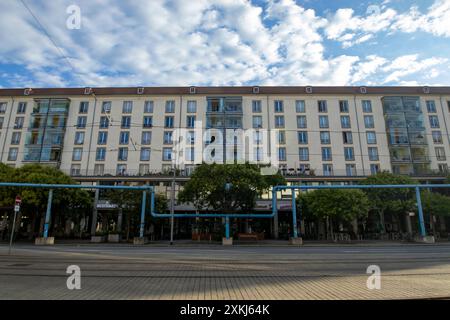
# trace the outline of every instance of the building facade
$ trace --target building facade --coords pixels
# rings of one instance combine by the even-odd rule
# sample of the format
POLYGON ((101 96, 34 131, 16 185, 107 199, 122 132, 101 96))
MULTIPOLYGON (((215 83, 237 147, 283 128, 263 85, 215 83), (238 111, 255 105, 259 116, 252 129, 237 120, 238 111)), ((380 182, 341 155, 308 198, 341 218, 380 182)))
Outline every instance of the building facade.
MULTIPOLYGON (((188 143, 196 135, 194 128, 201 129, 201 145, 183 147, 184 159, 193 160, 198 154, 203 155, 206 147, 217 138, 203 132, 209 128, 221 132, 228 130, 243 130, 252 141, 252 152, 244 148, 245 160, 259 161, 268 154, 290 183, 301 183, 351 182, 380 171, 386 171, 413 176, 423 180, 442 180, 447 176, 450 152, 449 136, 450 114, 450 87, 144 87, 123 88, 0 89, 0 161, 8 165, 17 167, 27 163, 42 163, 56 166, 79 181, 89 183, 126 181, 152 184, 162 187, 167 186, 171 178, 170 172, 174 165, 174 137, 179 138, 175 131, 182 129, 188 143), (261 132, 275 132, 275 139, 263 139, 261 132)), ((189 175, 195 168, 195 161, 185 161, 177 166, 180 184, 187 180, 189 175)), ((223 134, 223 145, 240 144, 235 138, 231 141, 223 134)))

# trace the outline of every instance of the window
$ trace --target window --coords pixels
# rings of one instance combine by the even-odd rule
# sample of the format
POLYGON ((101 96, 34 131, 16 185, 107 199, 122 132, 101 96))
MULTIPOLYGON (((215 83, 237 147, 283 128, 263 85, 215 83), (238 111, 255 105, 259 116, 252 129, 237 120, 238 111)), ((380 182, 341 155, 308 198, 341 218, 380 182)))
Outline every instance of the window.
POLYGON ((195 142, 195 131, 188 131, 187 134, 186 139, 186 143, 189 144, 194 144, 195 142))
POLYGON ((438 117, 434 115, 430 116, 429 115, 430 127, 433 128, 438 128, 440 127, 438 117))
POLYGON ((318 103, 318 112, 322 113, 326 113, 327 111, 327 104, 326 100, 319 100, 318 103))
POLYGON ((175 101, 173 100, 168 100, 170 101, 166 101, 165 108, 165 112, 168 113, 174 113, 175 111, 175 101))
POLYGON ((354 164, 346 164, 346 175, 349 176, 355 176, 356 174, 356 165, 354 164))
POLYGON ((194 128, 195 126, 195 124, 196 116, 187 116, 186 121, 186 127, 189 128, 194 128))
POLYGON ((306 116, 297 116, 297 128, 307 128, 307 120, 306 116))
POLYGON ((278 144, 284 144, 286 143, 285 132, 286 131, 278 131, 277 134, 278 140, 278 144))
POLYGON ((127 161, 128 157, 128 148, 126 147, 120 147, 118 150, 118 161, 127 161))
POLYGON ((445 161, 446 159, 445 151, 444 147, 436 147, 435 149, 436 157, 438 161, 445 161))
POLYGON ((98 139, 97 143, 100 145, 105 145, 107 143, 108 133, 109 132, 104 131, 100 131, 98 134, 98 139))
POLYGON ((368 152, 369 160, 372 161, 378 161, 379 159, 378 151, 377 147, 370 147, 368 148, 368 152))
POLYGON ((442 136, 441 132, 439 131, 432 131, 432 135, 433 141, 435 144, 441 144, 443 143, 442 136))
POLYGON ((450 113, 450 101, 447 101, 447 106, 450 113))
POLYGON ((74 176, 80 176, 81 174, 81 165, 79 164, 72 164, 71 167, 71 175, 74 176))
POLYGON ((327 128, 329 127, 328 116, 319 116, 319 127, 322 128, 327 128))
POLYGON ((345 147, 344 150, 344 156, 346 161, 353 161, 355 159, 354 156, 354 148, 352 147, 345 147))
POLYGON ((189 147, 185 149, 186 162, 187 161, 194 161, 195 157, 195 151, 194 147, 189 147))
POLYGON ((370 164, 370 168, 371 174, 374 174, 372 175, 379 173, 380 171, 380 165, 378 164, 370 164))
POLYGON ((329 176, 333 175, 333 166, 330 164, 323 164, 323 175, 325 176, 329 176))
POLYGON ((278 149, 278 160, 281 161, 286 161, 286 148, 282 147, 281 147, 279 148, 278 149))
POLYGON ((308 142, 308 135, 307 131, 299 131, 298 134, 298 143, 301 144, 307 144, 308 142))
POLYGON ((7 104, 6 102, 0 102, 0 113, 2 114, 6 112, 7 104))
POLYGON ((74 144, 79 145, 83 144, 84 142, 84 132, 76 132, 75 135, 75 139, 74 144))
POLYGON ((131 101, 125 101, 123 102, 122 113, 129 114, 133 113, 132 112, 133 106, 133 102, 131 101))
POLYGON ((124 132, 120 132, 119 140, 119 144, 124 145, 128 145, 129 143, 129 132, 127 131, 122 131, 124 132))
POLYGON ((106 148, 102 147, 96 149, 96 161, 104 161, 106 156, 106 148))
POLYGON ((362 108, 364 113, 371 113, 372 111, 372 105, 370 100, 363 100, 362 103, 362 108))
POLYGON ((340 102, 339 100, 339 104, 340 112, 343 113, 347 113, 349 112, 349 108, 348 101, 346 100, 341 100, 340 102))
POLYGON ((262 128, 262 116, 253 116, 252 120, 253 128, 262 128))
POLYGON ((99 176, 103 175, 104 173, 104 164, 95 164, 94 167, 94 175, 99 176))
POLYGON ((295 102, 296 108, 296 112, 299 113, 305 113, 306 109, 305 111, 305 101, 303 100, 298 100, 295 102))
POLYGON ((149 164, 140 164, 139 167, 139 174, 141 175, 145 175, 150 173, 150 169, 149 164))
POLYGON ((299 147, 299 160, 302 161, 309 161, 309 149, 305 147, 301 147, 300 149, 299 147))
POLYGON ((256 161, 262 161, 263 157, 263 149, 261 147, 257 147, 255 148, 254 149, 254 153, 253 160, 256 161))
POLYGON ((283 101, 281 100, 275 100, 274 103, 274 112, 279 113, 283 112, 284 107, 283 106, 283 101))
POLYGON ((353 143, 352 132, 350 131, 345 131, 343 132, 342 133, 343 139, 343 143, 346 144, 351 144, 353 143))
POLYGON ((438 164, 438 168, 439 172, 444 173, 448 173, 448 165, 444 163, 445 164, 438 164))
POLYGON ((197 111, 197 102, 195 101, 188 101, 187 104, 187 113, 196 113, 197 111))
POLYGON ((104 101, 102 104, 102 112, 103 114, 108 113, 112 112, 111 111, 111 101, 104 101))
POLYGON ((328 131, 322 131, 321 130, 320 135, 321 144, 329 144, 331 143, 330 134, 328 131))
POLYGON ((163 159, 164 161, 168 161, 172 160, 172 148, 163 148, 163 159))
POLYGON ((117 167, 117 175, 126 175, 127 167, 127 165, 125 164, 118 164, 117 167))
POLYGON ((27 104, 26 102, 20 102, 18 103, 17 112, 18 114, 22 114, 26 112, 26 108, 27 104))
POLYGON ((350 117, 348 116, 341 116, 341 127, 344 128, 350 128, 351 126, 350 121, 350 117))
POLYGON ((4 128, 3 127, 4 119, 4 117, 0 117, 0 129, 4 128))
POLYGON ((80 148, 74 148, 73 151, 72 160, 75 161, 81 161, 82 159, 82 150, 84 149, 80 148))
POLYGON ((275 127, 278 128, 284 128, 285 124, 284 116, 275 116, 275 127))
POLYGON ((141 140, 141 144, 144 145, 150 145, 151 143, 151 139, 152 135, 151 131, 143 131, 142 133, 141 140))
POLYGON ((8 161, 16 161, 17 159, 18 152, 18 148, 10 148, 8 154, 8 161))
POLYGON ((261 131, 254 131, 253 135, 253 139, 254 143, 255 144, 259 145, 263 143, 262 142, 263 136, 261 131))
POLYGON ((105 129, 108 128, 109 124, 109 118, 105 116, 101 116, 100 118, 100 122, 99 126, 101 129, 105 129))
POLYGON ((330 161, 332 160, 332 156, 331 149, 330 147, 322 147, 322 161, 330 161))
POLYGON ((16 145, 20 144, 21 134, 21 132, 13 132, 12 135, 11 139, 11 143, 12 145, 16 145))
POLYGON ((365 115, 367 116, 364 116, 364 120, 365 128, 374 128, 374 120, 373 116, 369 115, 365 115))
POLYGON ((163 140, 164 144, 172 144, 173 132, 171 131, 165 131, 164 133, 163 140))
POLYGON ((143 121, 143 127, 146 128, 151 128, 152 126, 152 116, 144 116, 143 121))
POLYGON ((23 127, 24 121, 24 117, 17 117, 15 118, 14 129, 22 129, 23 127))
POLYGON ((374 131, 368 131, 366 132, 367 144, 375 144, 377 143, 377 139, 376 134, 374 131))
POLYGON ((121 123, 121 128, 130 128, 131 126, 131 117, 129 116, 122 116, 121 123))
POLYGON ((436 109, 435 102, 434 100, 428 100, 430 101, 426 101, 426 105, 428 113, 436 113, 436 109))
POLYGON ((86 127, 87 117, 85 116, 79 116, 77 120, 77 128, 80 129, 84 128, 86 127))
POLYGON ((89 102, 83 101, 84 102, 80 102, 79 109, 79 113, 83 114, 88 113, 89 106, 89 102))
POLYGON ((174 126, 174 117, 172 116, 166 116, 165 119, 165 127, 168 128, 173 128, 174 126))
POLYGON ((261 113, 262 111, 262 107, 261 100, 253 100, 252 103, 252 112, 255 113, 261 113))
POLYGON ((140 161, 149 161, 150 159, 150 148, 141 148, 140 155, 140 161))
POLYGON ((153 113, 154 107, 154 102, 152 101, 145 101, 144 106, 144 113, 153 113))

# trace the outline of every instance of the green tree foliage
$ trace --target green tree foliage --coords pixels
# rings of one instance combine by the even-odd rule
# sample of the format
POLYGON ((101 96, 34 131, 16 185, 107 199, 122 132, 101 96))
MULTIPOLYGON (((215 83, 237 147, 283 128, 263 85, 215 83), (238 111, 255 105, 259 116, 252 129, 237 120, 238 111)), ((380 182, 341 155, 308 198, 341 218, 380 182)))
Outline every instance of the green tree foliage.
POLYGON ((308 192, 302 197, 299 204, 303 206, 308 215, 312 215, 320 219, 330 218, 347 221, 350 221, 355 218, 362 218, 367 217, 369 206, 369 202, 365 193, 360 190, 340 189, 321 189, 308 192))
MULTIPOLYGON (((414 210, 416 201, 414 195, 414 189, 410 188, 372 188, 368 189, 364 189, 364 191, 367 195, 370 202, 370 207, 379 214, 381 231, 385 233, 385 214, 389 214, 398 216, 407 212, 414 210)), ((383 172, 368 177, 360 183, 364 185, 389 185, 412 184, 417 184, 418 182, 407 176, 397 175, 387 172, 383 172)))
POLYGON ((450 197, 444 195, 436 192, 431 192, 427 190, 421 192, 421 197, 423 210, 425 214, 437 216, 450 216, 450 197))
POLYGON ((252 164, 202 164, 196 168, 190 179, 179 194, 178 199, 182 202, 191 202, 199 210, 210 209, 225 212, 249 212, 253 210, 258 196, 265 191, 269 190, 271 186, 285 183, 284 178, 279 174, 271 176, 267 175, 261 175, 259 166, 252 164), (228 191, 226 187, 227 183, 231 186, 228 191))

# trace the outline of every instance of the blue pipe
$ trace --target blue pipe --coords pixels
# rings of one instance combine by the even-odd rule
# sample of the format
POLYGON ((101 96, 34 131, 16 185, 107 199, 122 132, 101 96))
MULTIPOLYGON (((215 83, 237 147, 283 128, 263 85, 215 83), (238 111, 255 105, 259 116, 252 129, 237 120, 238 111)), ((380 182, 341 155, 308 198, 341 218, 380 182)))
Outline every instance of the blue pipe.
POLYGON ((49 192, 48 196, 48 200, 46 212, 44 228, 43 236, 44 238, 48 238, 49 227, 51 218, 51 210, 53 195, 53 189, 50 189, 49 192))
POLYGON ((142 193, 141 213, 140 231, 140 237, 142 238, 144 237, 145 219, 146 200, 146 193, 145 189, 142 193))
POLYGON ((97 186, 89 185, 82 185, 60 184, 45 184, 23 183, 19 183, 1 182, 0 187, 24 187, 43 188, 54 189, 58 188, 81 189, 118 189, 141 190, 148 190, 153 191, 153 187, 148 185, 144 186, 118 186, 96 185, 97 186))
POLYGON ((292 210, 293 228, 293 237, 294 239, 298 237, 297 226, 297 221, 296 204, 296 199, 295 190, 292 190, 292 210))
POLYGON ((420 190, 421 189, 416 187, 416 196, 418 211, 419 221, 421 236, 425 237, 426 235, 426 231, 424 223, 423 213, 421 199, 420 190))

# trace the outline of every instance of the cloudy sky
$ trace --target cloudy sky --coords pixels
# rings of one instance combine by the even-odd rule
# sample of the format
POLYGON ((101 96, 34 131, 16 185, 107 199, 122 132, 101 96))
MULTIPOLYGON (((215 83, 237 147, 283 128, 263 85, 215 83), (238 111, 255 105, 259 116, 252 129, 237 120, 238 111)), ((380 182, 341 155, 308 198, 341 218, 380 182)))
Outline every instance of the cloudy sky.
POLYGON ((117 86, 248 85, 450 85, 450 0, 376 0, 370 1, 288 0, 71 0, 0 0, 0 87, 117 86), (76 11, 71 11, 74 4, 81 10, 81 25, 77 28, 76 11))

